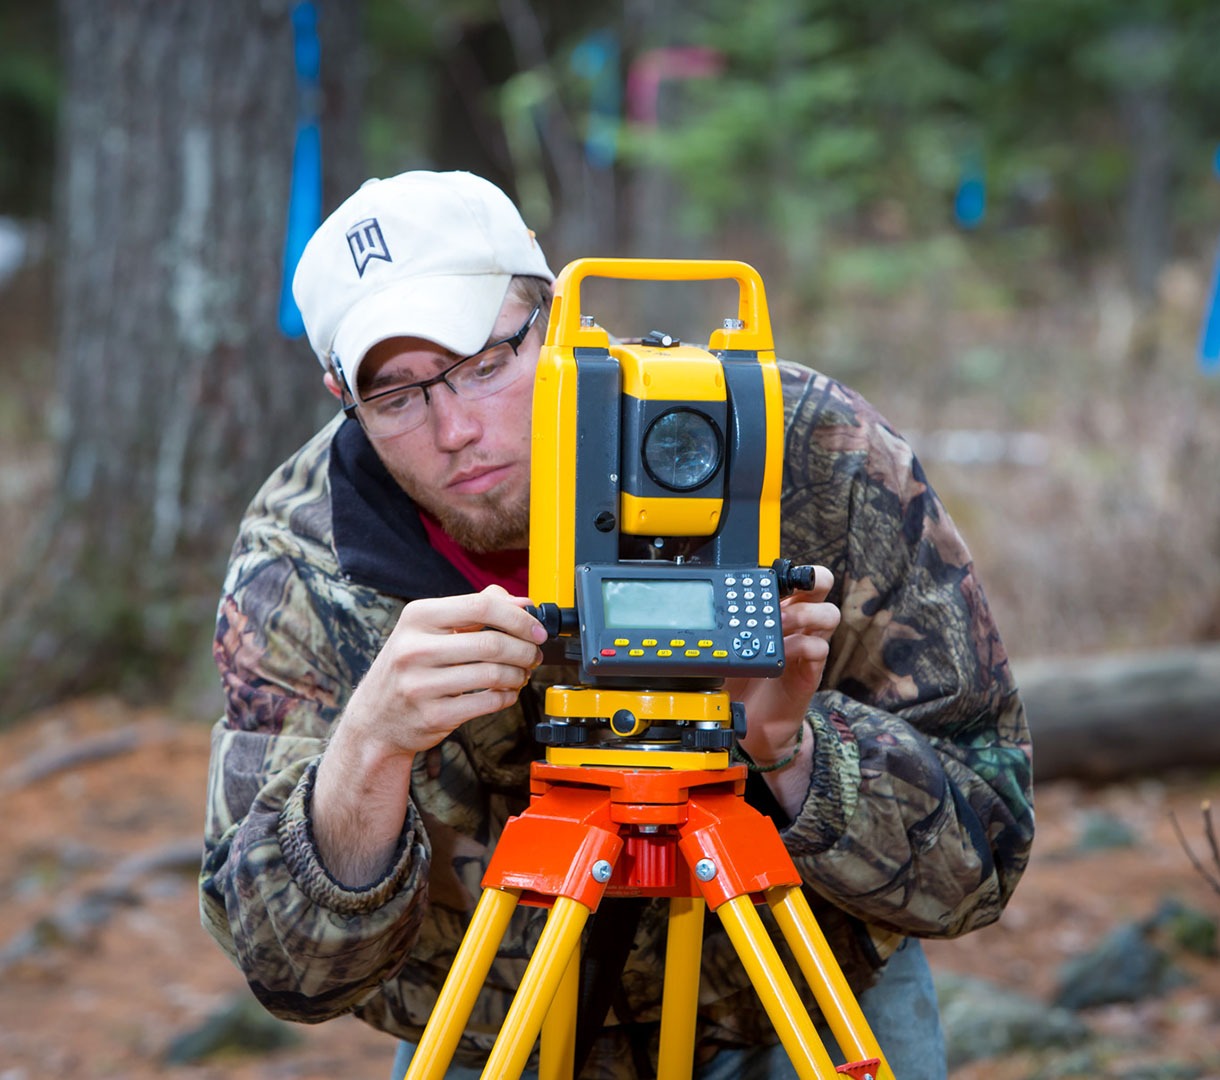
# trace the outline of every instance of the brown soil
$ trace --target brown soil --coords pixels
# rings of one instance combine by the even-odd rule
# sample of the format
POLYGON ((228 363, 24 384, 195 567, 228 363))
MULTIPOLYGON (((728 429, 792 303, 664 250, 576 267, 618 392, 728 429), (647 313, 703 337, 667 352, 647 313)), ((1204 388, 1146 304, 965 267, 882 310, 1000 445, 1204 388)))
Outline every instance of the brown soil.
MULTIPOLYGON (((0 1058, 0 1080, 97 1077, 257 1080, 388 1076, 392 1041, 349 1018, 299 1031, 300 1042, 290 1049, 192 1066, 168 1067, 161 1060, 168 1043, 245 989, 241 977, 199 927, 190 851, 200 835, 208 749, 206 728, 152 712, 136 713, 108 701, 86 701, 50 711, 0 735, 0 1058), (143 852, 163 866, 118 880, 121 860, 143 852), (27 951, 12 944, 33 928, 41 928, 41 944, 27 951), (46 755, 61 755, 58 767, 40 775, 36 768, 46 755), (92 750, 75 763, 61 757, 70 746, 92 750), (125 747, 106 744, 121 734, 131 739, 125 747)), ((929 945, 934 967, 981 976, 1044 999, 1052 993, 1060 963, 1095 944, 1111 927, 1151 915, 1166 896, 1220 917, 1220 898, 1191 866, 1172 831, 1167 811, 1174 810, 1200 855, 1204 849, 1200 801, 1220 793, 1220 776, 1136 782, 1093 791, 1064 781, 1039 790, 1039 841, 1030 869, 1001 923, 960 940, 929 945), (1083 814, 1100 809, 1123 820, 1139 839, 1134 847, 1088 854, 1075 853, 1083 814)), ((1184 958, 1192 983, 1159 1000, 1090 1011, 1085 1017, 1096 1032, 1109 1036, 1106 1051, 1088 1067, 1090 1075, 1133 1077, 1144 1062, 1177 1062, 1181 1077, 1220 1077, 1220 961, 1184 958)), ((954 1080, 1006 1080, 1037 1075, 1067 1075, 1060 1058, 1015 1057, 960 1068, 954 1080)))

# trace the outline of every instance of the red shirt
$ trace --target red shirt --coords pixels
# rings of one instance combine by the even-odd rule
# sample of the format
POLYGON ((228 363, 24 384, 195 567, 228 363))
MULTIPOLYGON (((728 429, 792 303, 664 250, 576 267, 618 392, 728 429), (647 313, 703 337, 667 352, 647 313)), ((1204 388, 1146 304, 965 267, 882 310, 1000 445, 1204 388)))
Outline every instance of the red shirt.
POLYGON ((419 516, 432 547, 452 563, 471 583, 479 591, 492 584, 498 584, 513 596, 528 597, 528 550, 520 549, 476 555, 466 550, 447 534, 434 518, 421 510, 419 516))

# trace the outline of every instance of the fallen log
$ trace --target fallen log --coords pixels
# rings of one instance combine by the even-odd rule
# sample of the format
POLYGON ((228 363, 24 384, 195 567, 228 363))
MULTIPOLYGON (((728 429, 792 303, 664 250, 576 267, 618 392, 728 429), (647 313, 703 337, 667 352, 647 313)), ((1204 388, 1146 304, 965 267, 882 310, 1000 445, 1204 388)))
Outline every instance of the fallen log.
POLYGON ((169 722, 143 722, 80 737, 64 746, 54 746, 39 750, 0 773, 0 792, 11 791, 43 780, 58 773, 74 769, 135 751, 152 744, 171 740, 180 735, 180 728, 169 722))
POLYGON ((1026 706, 1032 735, 1035 780, 1074 778, 1092 782, 1102 782, 1177 769, 1211 769, 1220 767, 1220 643, 1136 653, 1013 662, 1013 669, 1026 706))
POLYGON ((86 946, 119 909, 140 904, 144 899, 139 887, 143 878, 167 873, 196 875, 202 856, 201 837, 187 836, 132 854, 123 859, 98 883, 77 894, 65 896, 53 909, 40 915, 33 924, 0 947, 0 976, 12 967, 50 946, 65 944, 86 946))

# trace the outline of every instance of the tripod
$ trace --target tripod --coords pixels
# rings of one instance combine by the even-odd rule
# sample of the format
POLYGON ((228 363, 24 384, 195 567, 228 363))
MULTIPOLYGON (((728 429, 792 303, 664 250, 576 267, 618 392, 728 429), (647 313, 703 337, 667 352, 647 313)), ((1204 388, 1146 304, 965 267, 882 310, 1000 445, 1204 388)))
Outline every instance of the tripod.
POLYGON ((546 761, 532 763, 530 807, 507 823, 484 876, 483 892, 407 1073, 407 1080, 442 1080, 517 903, 550 906, 548 918, 482 1074, 485 1080, 519 1077, 541 1032, 540 1080, 572 1078, 580 940, 585 923, 604 896, 670 897, 658 1064, 659 1080, 689 1080, 692 1071, 704 911, 709 905, 719 916, 801 1080, 829 1080, 845 1074, 860 1080, 894 1079, 800 888, 800 879, 772 821, 744 802, 746 767, 730 764, 726 751, 549 746, 546 761), (766 901, 848 1063, 835 1068, 754 907, 766 901))

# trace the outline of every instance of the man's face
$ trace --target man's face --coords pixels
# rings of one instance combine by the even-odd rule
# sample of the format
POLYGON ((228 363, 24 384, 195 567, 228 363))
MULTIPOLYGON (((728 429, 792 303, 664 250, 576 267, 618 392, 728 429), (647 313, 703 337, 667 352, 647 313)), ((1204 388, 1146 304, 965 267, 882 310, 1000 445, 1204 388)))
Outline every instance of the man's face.
MULTIPOLYGON (((535 325, 519 348, 516 360, 524 369, 522 375, 496 394, 472 400, 458 396, 442 383, 430 388, 426 420, 419 426, 398 436, 370 440, 389 473, 420 508, 432 514, 462 547, 478 553, 528 547, 529 534, 530 447, 533 376, 541 345, 540 323, 535 325)), ((363 358, 358 379, 363 393, 371 386, 398 386, 430 379, 460 359, 429 340, 402 336, 379 343, 363 358)), ((509 297, 502 308, 489 340, 497 341, 516 333, 531 312, 529 307, 509 297)))

